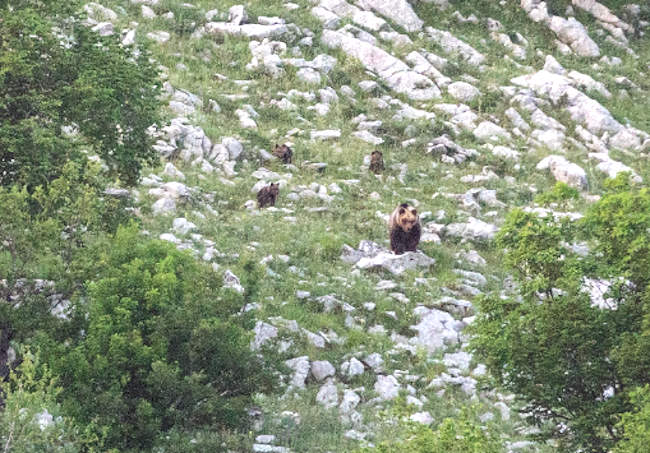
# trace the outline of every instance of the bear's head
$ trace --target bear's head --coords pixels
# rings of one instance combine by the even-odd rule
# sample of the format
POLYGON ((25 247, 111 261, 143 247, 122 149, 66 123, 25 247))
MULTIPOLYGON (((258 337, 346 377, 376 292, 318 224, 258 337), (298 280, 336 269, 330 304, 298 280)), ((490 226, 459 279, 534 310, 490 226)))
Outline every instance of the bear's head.
POLYGON ((412 206, 407 203, 402 203, 398 209, 396 222, 405 232, 409 232, 419 221, 417 210, 412 206))

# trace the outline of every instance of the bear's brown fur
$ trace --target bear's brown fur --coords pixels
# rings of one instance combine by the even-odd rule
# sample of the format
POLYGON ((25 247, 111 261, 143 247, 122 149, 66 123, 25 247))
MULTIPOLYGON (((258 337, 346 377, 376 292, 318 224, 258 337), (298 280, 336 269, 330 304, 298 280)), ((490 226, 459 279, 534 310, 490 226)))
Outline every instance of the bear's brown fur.
POLYGON ((376 150, 371 153, 370 157, 370 161, 369 170, 376 174, 381 173, 384 169, 383 155, 380 151, 376 150))
POLYGON ((421 227, 418 214, 416 209, 407 203, 402 203, 393 211, 389 219, 389 226, 391 249, 397 255, 404 253, 406 251, 416 251, 421 235, 421 227))
POLYGON ((279 193, 279 183, 272 183, 268 186, 264 187, 258 191, 257 195, 258 207, 263 208, 268 205, 273 206, 275 205, 276 199, 279 193))
POLYGON ((288 164, 292 163, 292 158, 293 152, 291 148, 285 144, 280 145, 276 144, 272 151, 272 154, 281 160, 284 164, 288 164))

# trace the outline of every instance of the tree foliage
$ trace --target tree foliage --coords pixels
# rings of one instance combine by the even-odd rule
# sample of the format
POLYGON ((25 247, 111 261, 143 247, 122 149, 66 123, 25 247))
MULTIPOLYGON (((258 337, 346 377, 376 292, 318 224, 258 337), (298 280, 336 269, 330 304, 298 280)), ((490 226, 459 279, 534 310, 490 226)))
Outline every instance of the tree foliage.
POLYGON ((510 298, 491 296, 479 300, 480 312, 474 325, 473 349, 488 366, 496 380, 507 389, 519 395, 525 404, 523 412, 542 428, 544 436, 557 438, 564 447, 594 452, 606 452, 624 436, 624 427, 617 424, 619 415, 630 409, 629 396, 631 390, 650 381, 650 343, 647 339, 650 332, 650 293, 648 273, 650 254, 650 192, 646 189, 633 189, 619 181, 610 185, 610 191, 592 207, 582 221, 574 222, 540 218, 535 214, 516 210, 511 212, 497 238, 497 245, 504 250, 504 262, 513 271, 518 283, 517 295, 510 298), (580 255, 570 244, 581 239, 588 242, 590 250, 587 256, 580 255))
POLYGON ((69 161, 83 162, 88 148, 97 153, 108 166, 111 174, 128 183, 135 183, 144 162, 153 162, 156 156, 147 128, 158 121, 158 97, 160 89, 156 70, 146 50, 122 46, 116 36, 101 37, 86 26, 77 18, 64 15, 54 16, 53 11, 61 10, 60 6, 35 1, 19 0, 1 9, 0 34, 0 185, 8 186, 14 183, 27 186, 30 191, 40 185, 44 186, 59 176, 64 164, 69 161))
POLYGON ((631 401, 634 407, 632 411, 622 414, 619 426, 625 433, 625 438, 618 444, 614 450, 615 453, 643 453, 647 451, 650 444, 650 385, 645 386, 637 389, 631 393, 631 401))

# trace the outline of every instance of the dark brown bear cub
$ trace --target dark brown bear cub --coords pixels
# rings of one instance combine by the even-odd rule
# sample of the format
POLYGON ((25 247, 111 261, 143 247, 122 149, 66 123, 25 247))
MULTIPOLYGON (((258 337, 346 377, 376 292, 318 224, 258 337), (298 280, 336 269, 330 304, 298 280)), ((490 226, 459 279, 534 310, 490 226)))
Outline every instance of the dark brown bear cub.
POLYGON ((272 151, 272 154, 281 160, 285 164, 289 164, 292 162, 292 158, 293 152, 290 147, 285 144, 281 145, 276 144, 272 151))
POLYGON ((258 191, 257 195, 258 207, 263 208, 268 205, 273 206, 275 205, 276 199, 279 193, 279 183, 272 183, 268 186, 264 187, 258 191))
POLYGON ((369 170, 376 174, 381 173, 384 169, 383 155, 380 151, 376 150, 371 153, 370 160, 369 170))
POLYGON ((394 253, 398 255, 402 254, 406 251, 416 251, 421 235, 421 227, 418 214, 415 208, 404 202, 394 210, 389 219, 389 225, 391 249, 394 253))

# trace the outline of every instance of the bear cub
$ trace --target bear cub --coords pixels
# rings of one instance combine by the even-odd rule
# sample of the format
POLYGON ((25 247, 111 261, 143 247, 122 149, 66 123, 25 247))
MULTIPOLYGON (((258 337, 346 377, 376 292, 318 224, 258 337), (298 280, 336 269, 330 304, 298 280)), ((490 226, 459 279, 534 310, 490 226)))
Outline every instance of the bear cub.
POLYGON ((390 242, 392 251, 398 255, 402 254, 406 251, 415 251, 420 240, 421 234, 421 227, 418 214, 416 209, 407 203, 402 203, 393 211, 389 219, 390 242))
POLYGON ((281 160, 285 164, 292 164, 292 158, 293 152, 290 147, 285 144, 280 145, 276 144, 272 151, 272 154, 281 160))
POLYGON ((258 207, 263 208, 268 205, 275 206, 276 199, 279 193, 279 183, 272 183, 268 186, 264 187, 258 191, 257 195, 258 207))
POLYGON ((380 151, 376 150, 371 153, 370 157, 370 161, 369 170, 376 174, 380 173, 385 169, 383 159, 383 155, 380 151))

